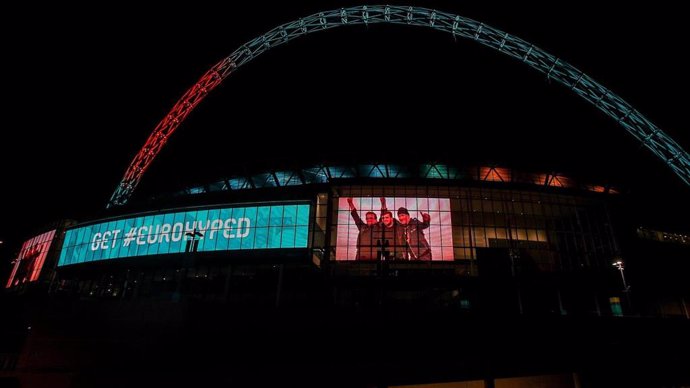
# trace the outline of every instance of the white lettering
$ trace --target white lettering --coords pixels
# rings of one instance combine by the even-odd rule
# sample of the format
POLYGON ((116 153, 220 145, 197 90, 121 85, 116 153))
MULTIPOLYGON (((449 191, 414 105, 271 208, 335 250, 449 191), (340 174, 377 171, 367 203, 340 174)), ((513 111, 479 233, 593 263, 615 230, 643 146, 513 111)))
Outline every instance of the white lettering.
POLYGON ((154 233, 153 229, 153 225, 149 227, 149 233, 147 237, 147 243, 150 244, 155 244, 157 241, 161 226, 160 225, 156 225, 156 229, 154 233))
POLYGON ((226 238, 234 238, 236 237, 234 233, 232 231, 233 225, 236 224, 236 220, 234 218, 230 218, 225 221, 224 226, 223 236, 226 238))
POLYGON ((120 229, 112 231, 106 231, 102 233, 99 232, 94 234, 91 245, 91 251, 102 250, 107 250, 115 247, 116 243, 116 239, 120 232, 120 229))
POLYGON ((194 231, 197 227, 197 221, 193 221, 192 225, 190 228, 189 222, 185 222, 185 233, 194 233, 194 231))
POLYGON ((124 247, 128 247, 133 240, 135 240, 137 232, 137 228, 133 226, 125 236, 124 242, 123 245, 124 247))
POLYGON ((247 237, 250 231, 250 219, 248 218, 240 218, 238 224, 238 230, 237 237, 242 238, 247 237), (245 230, 243 231, 241 230, 243 222, 247 225, 245 225, 245 230))
POLYGON ((113 231, 113 236, 112 238, 113 242, 111 246, 111 248, 116 248, 117 240, 119 234, 121 230, 119 229, 113 231))
POLYGON ((91 246, 91 250, 94 251, 99 249, 101 245, 101 233, 95 233, 93 238, 91 246))
POLYGON ((146 243, 145 239, 148 228, 147 226, 141 226, 139 229, 136 240, 136 244, 139 245, 145 245, 146 243))
POLYGON ((209 236, 208 238, 212 240, 213 239, 215 234, 223 225, 223 221, 220 219, 216 219, 212 222, 211 223, 211 231, 209 232, 209 236))
POLYGON ((201 231, 202 237, 200 238, 204 238, 205 236, 205 231, 209 228, 210 222, 210 220, 207 220, 205 226, 206 227, 202 227, 202 221, 198 221, 197 224, 197 229, 200 233, 201 231))
POLYGON ((170 241, 170 237, 169 234, 172 227, 170 226, 172 225, 165 223, 161 228, 161 234, 159 239, 159 243, 163 243, 162 242, 164 238, 168 243, 170 241))
POLYGON ((172 230, 172 237, 171 237, 173 242, 176 242, 181 240, 183 235, 183 229, 184 227, 182 223, 175 223, 172 230))
MULTIPOLYGON (((120 245, 126 249, 133 241, 139 246, 148 246, 158 244, 178 242, 186 240, 185 234, 195 234, 196 241, 205 238, 214 241, 214 239, 235 239, 248 237, 253 227, 251 218, 245 217, 241 218, 220 218, 184 221, 173 223, 152 223, 148 225, 132 226, 129 230, 119 229, 109 230, 91 234, 90 251, 117 249, 120 245)), ((282 222, 290 222, 287 218, 282 222)), ((138 224, 142 219, 136 219, 138 224)), ((124 257, 130 253, 123 253, 124 257)))
POLYGON ((108 249, 109 247, 108 245, 109 241, 109 237, 110 237, 112 233, 109 231, 107 231, 103 233, 103 237, 101 243, 101 249, 104 250, 108 249))

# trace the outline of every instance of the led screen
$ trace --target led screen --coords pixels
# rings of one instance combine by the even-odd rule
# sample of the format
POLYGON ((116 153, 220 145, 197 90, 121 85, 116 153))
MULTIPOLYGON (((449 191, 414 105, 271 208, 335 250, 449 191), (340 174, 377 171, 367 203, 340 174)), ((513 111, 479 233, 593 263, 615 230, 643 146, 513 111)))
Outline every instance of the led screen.
POLYGON ((41 270, 54 237, 56 231, 54 230, 36 236, 29 240, 25 241, 16 260, 11 274, 6 285, 7 288, 19 285, 23 283, 36 281, 39 277, 41 270))
POLYGON ((308 235, 309 204, 291 204, 266 206, 222 208, 153 214, 139 217, 115 220, 72 229, 67 231, 58 264, 60 266, 102 260, 140 256, 189 252, 291 248, 306 248, 308 235))
POLYGON ((369 197, 347 198, 340 197, 338 202, 336 252, 336 260, 401 260, 420 261, 453 260, 453 247, 450 202, 448 198, 423 198, 395 197, 375 198, 369 197))

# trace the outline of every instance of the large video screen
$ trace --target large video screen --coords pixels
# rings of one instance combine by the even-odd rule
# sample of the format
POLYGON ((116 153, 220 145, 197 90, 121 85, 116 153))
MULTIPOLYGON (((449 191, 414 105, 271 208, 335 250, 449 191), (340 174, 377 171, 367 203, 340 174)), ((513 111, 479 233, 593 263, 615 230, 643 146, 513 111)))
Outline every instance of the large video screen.
POLYGON ((310 204, 286 204, 265 206, 221 208, 153 214, 132 218, 115 220, 67 230, 58 265, 61 266, 101 260, 141 256, 190 252, 295 248, 307 248, 310 204))
POLYGON ((336 253, 336 260, 398 260, 423 261, 454 260, 450 204, 449 198, 369 197, 343 198, 338 199, 336 253))
POLYGON ((17 286, 23 283, 36 281, 39 277, 42 268, 56 232, 55 229, 44 233, 24 242, 18 256, 15 260, 13 269, 5 288, 17 286))

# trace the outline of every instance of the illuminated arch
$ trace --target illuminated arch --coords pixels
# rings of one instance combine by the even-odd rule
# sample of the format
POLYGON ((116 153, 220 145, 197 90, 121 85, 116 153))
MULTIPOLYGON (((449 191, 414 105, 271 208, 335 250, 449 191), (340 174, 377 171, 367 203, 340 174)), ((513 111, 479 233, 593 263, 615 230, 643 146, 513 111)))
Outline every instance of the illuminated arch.
POLYGON ((321 12, 281 25, 246 43, 215 65, 201 77, 199 81, 182 96, 171 110, 155 128, 142 148, 129 165, 122 180, 111 197, 108 206, 125 204, 140 181, 143 174, 160 151, 169 137, 193 109, 217 86, 236 69, 272 48, 307 34, 347 25, 386 23, 426 27, 450 33, 455 37, 467 38, 524 62, 536 70, 546 74, 547 79, 552 79, 564 85, 615 120, 639 141, 667 164, 686 184, 690 185, 690 155, 671 138, 622 99, 579 70, 562 60, 519 38, 474 20, 444 12, 418 7, 375 5, 344 8, 321 12))

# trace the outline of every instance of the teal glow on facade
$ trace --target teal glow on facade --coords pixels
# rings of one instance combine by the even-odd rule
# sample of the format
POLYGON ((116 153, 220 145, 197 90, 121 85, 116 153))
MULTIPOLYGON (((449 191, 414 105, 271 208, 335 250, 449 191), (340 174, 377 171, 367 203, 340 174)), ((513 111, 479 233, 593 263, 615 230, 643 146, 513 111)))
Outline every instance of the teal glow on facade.
POLYGON ((180 253, 195 251, 204 252, 215 251, 293 248, 307 248, 310 204, 289 204, 268 206, 221 208, 155 214, 138 217, 115 220, 67 230, 57 266, 68 265, 103 260, 141 256, 180 253))

